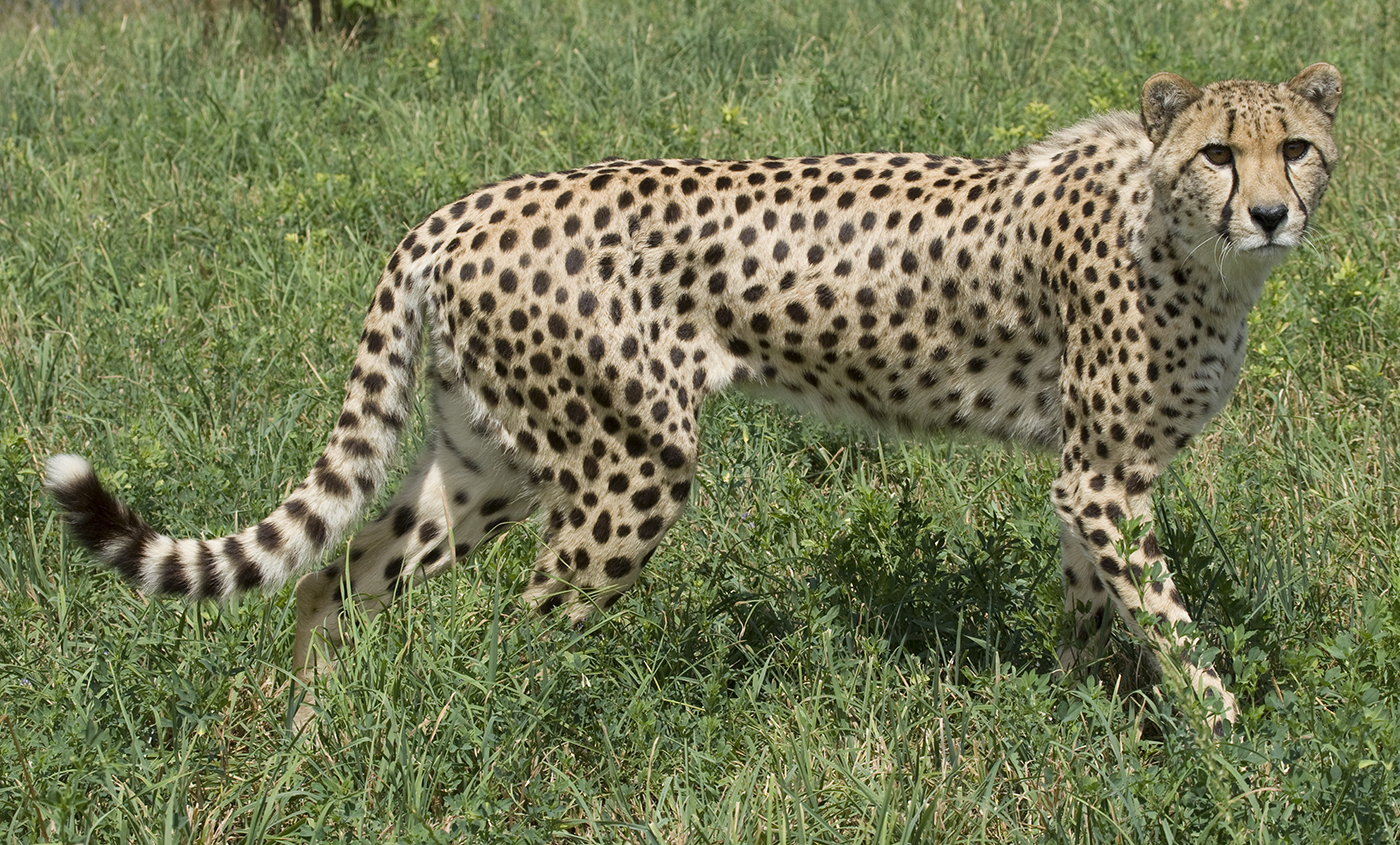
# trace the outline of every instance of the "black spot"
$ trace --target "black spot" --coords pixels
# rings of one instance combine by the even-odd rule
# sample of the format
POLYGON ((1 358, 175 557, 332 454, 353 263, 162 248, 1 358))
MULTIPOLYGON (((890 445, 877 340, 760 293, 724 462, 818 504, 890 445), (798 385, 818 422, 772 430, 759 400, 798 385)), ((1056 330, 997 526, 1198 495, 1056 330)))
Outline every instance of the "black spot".
POLYGON ((328 494, 341 498, 350 496, 350 488, 346 481, 337 473, 330 469, 325 465, 319 465, 314 474, 317 485, 328 494))
POLYGON ((236 570, 236 582, 240 590, 249 590, 261 584, 261 577, 256 565, 247 556, 240 542, 236 537, 227 537, 223 546, 223 553, 236 570))
POLYGON ((510 499, 505 497, 497 497, 483 502, 479 509, 481 516, 490 516, 503 510, 510 504, 510 499))
POLYGON ((568 275, 575 275, 583 269, 585 259, 581 250, 575 247, 570 249, 565 258, 565 270, 568 275))
POLYGON ((439 545, 432 548, 419 560, 419 567, 427 567, 431 566, 440 560, 446 552, 446 546, 439 545))
POLYGON ((684 452, 679 448, 674 445, 669 444, 660 451, 659 456, 663 464, 669 468, 676 469, 685 466, 687 460, 684 452))
POLYGON ((665 522, 660 515, 650 517, 643 522, 637 529, 638 537, 643 540, 650 540, 656 537, 661 531, 665 522))
POLYGON ((319 547, 327 542, 328 536, 328 530, 323 520, 317 514, 306 512, 303 519, 304 528, 309 539, 311 539, 314 545, 319 547))
POLYGON ((611 539, 612 533, 612 526, 611 515, 606 509, 599 513, 592 530, 592 536, 595 541, 600 544, 606 543, 611 539))
POLYGON ((400 555, 384 566, 384 580, 391 582, 399 576, 400 572, 403 572, 403 557, 400 555))
POLYGON ((408 533, 412 528, 416 520, 416 515, 410 506, 405 505, 399 507, 394 513, 392 525, 393 530, 396 537, 400 537, 408 533))
POLYGON ((258 524, 256 531, 256 538, 259 545, 270 551, 275 551, 281 547, 283 540, 280 530, 273 524, 265 520, 258 524))

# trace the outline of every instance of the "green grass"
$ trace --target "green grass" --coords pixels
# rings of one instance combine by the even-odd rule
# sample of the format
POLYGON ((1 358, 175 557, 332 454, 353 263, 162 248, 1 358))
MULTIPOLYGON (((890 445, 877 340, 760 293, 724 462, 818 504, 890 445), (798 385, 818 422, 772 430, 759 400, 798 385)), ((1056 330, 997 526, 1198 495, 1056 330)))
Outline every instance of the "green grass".
POLYGON ((82 17, 29 4, 0 17, 0 723, 0 830, 9 841, 182 842, 361 840, 500 842, 1091 842, 1390 843, 1400 837, 1400 522, 1399 125, 1400 35, 1389 0, 1109 2, 569 2, 464 3, 400 0, 359 43, 294 30, 282 49, 242 4, 203 17, 179 3, 90 0, 82 17), (425 214, 482 181, 618 156, 746 156, 879 148, 992 155, 1099 109, 1131 107, 1150 73, 1283 79, 1317 59, 1337 63, 1348 82, 1338 124, 1342 160, 1310 244, 1276 273, 1254 318, 1247 369, 1232 405, 1165 481, 1158 530, 1188 600, 1244 708, 1236 730, 1214 743, 1180 698, 1133 695, 1051 679, 1059 611, 1056 523, 1045 502, 1054 460, 977 443, 872 441, 771 408, 721 399, 706 412, 705 462, 694 503, 627 600, 582 636, 520 613, 517 584, 535 538, 525 526, 360 628, 313 737, 287 737, 292 606, 289 593, 197 606, 143 599, 68 545, 37 485, 42 458, 61 449, 84 452, 131 504, 170 534, 215 534, 260 518, 306 472, 336 415, 365 297, 389 248, 425 214))

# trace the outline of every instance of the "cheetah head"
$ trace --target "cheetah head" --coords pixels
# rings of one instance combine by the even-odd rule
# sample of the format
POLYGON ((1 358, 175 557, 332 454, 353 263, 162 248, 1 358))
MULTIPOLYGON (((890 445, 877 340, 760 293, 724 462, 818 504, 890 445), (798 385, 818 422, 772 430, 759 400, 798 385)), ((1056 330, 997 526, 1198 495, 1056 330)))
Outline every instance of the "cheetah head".
POLYGON ((1266 271, 1303 239, 1338 155, 1331 131, 1342 88, 1340 73, 1331 64, 1319 63, 1309 66, 1290 81, 1276 85, 1255 82, 1225 81, 1199 88, 1174 73, 1158 73, 1145 82, 1141 100, 1143 125, 1154 147, 1149 173, 1160 211, 1177 236, 1217 263, 1244 262, 1266 271))

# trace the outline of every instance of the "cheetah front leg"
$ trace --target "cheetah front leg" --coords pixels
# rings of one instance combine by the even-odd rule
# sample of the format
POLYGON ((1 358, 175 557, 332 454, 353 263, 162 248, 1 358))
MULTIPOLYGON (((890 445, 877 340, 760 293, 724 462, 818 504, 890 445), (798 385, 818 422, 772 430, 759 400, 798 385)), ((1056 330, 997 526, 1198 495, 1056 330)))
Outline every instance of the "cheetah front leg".
POLYGON ((1067 672, 1080 668, 1095 648, 1101 649, 1108 627, 1107 606, 1110 602, 1132 632, 1147 645, 1163 671, 1180 674, 1180 679, 1209 703, 1218 702, 1208 722, 1217 733, 1222 729, 1221 720, 1235 721, 1236 703, 1213 668, 1197 666, 1190 656, 1198 640, 1185 633, 1190 617, 1168 571, 1151 524, 1151 488, 1158 474, 1153 468, 1120 464, 1113 467, 1085 465, 1070 457, 1054 487, 1053 501, 1063 525, 1062 543, 1065 608, 1071 623, 1071 641, 1060 648, 1061 664, 1067 672), (1124 530, 1132 524, 1133 535, 1125 538, 1124 530))
POLYGON ((1063 605, 1066 630, 1059 647, 1058 656, 1062 671, 1071 675, 1078 675, 1103 655, 1111 627, 1111 618, 1108 614, 1109 594, 1095 569, 1095 558, 1090 552, 1083 537, 1067 523, 1061 531, 1063 605))

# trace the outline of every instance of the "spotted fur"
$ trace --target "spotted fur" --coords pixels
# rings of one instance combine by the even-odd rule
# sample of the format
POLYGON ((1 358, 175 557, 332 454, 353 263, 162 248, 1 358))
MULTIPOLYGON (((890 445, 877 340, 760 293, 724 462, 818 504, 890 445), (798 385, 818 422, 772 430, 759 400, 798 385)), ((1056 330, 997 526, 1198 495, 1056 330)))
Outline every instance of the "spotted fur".
POLYGON ((224 538, 176 540, 159 534, 101 488, 87 462, 72 455, 51 460, 46 482, 78 541, 145 591, 203 598, 277 586, 341 540, 379 489, 409 414, 421 339, 428 337, 433 426, 429 446, 385 513, 354 536, 347 557, 299 581, 296 667, 306 678, 332 664, 346 589, 373 611, 383 608, 410 577, 431 577, 513 523, 541 514, 543 542, 524 594, 531 606, 580 620, 627 591, 688 499, 696 467, 699 409, 707 397, 729 388, 782 399, 815 413, 913 436, 965 430, 1059 451, 1062 463, 1051 496, 1062 527, 1064 601, 1077 633, 1061 654, 1067 665, 1079 660, 1110 606, 1232 719, 1235 705, 1213 670, 1186 662, 1185 607, 1148 529, 1125 558, 1124 520, 1151 517, 1149 492, 1171 458, 1200 432, 1234 390, 1244 353, 1246 320, 1272 267, 1303 238, 1337 157, 1331 129, 1342 87, 1336 68, 1317 63, 1282 85, 1228 80, 1199 89, 1180 77, 1159 73, 1144 85, 1141 114, 1115 113, 1087 120, 1032 146, 989 160, 889 152, 751 161, 608 161, 564 173, 519 176, 482 188, 434 213, 399 243, 373 294, 339 419, 311 473, 269 517, 224 538))

